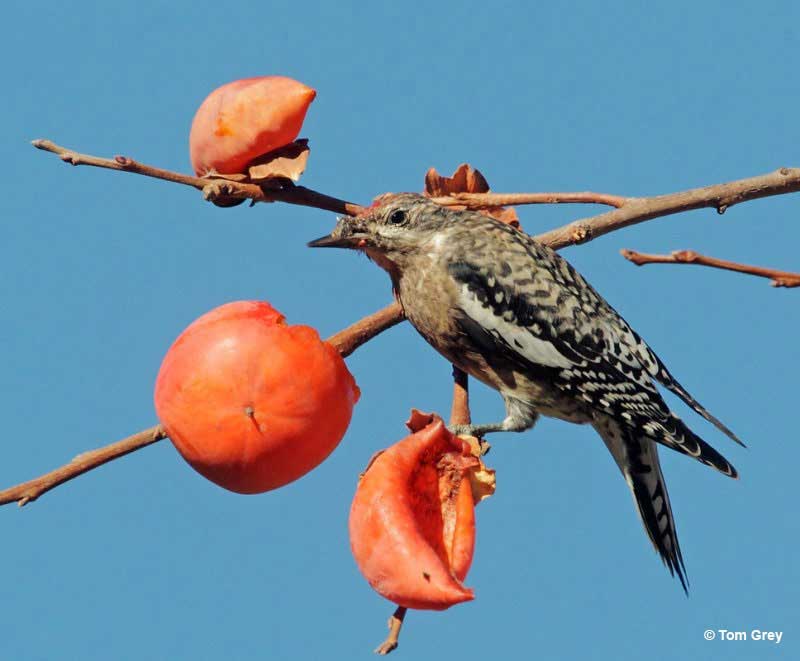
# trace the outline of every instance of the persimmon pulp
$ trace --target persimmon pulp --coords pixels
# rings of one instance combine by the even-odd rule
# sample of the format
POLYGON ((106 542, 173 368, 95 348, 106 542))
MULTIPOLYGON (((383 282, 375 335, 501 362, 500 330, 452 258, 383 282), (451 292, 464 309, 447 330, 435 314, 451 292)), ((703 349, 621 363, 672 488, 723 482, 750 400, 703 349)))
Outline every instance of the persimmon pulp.
POLYGON ((378 593, 401 606, 418 609, 442 610, 475 597, 473 591, 463 585, 473 557, 475 534, 474 499, 470 475, 482 468, 481 461, 470 455, 465 443, 450 433, 438 416, 415 414, 409 424, 413 433, 377 456, 360 480, 351 509, 349 525, 352 551, 360 570, 378 593))
POLYGON ((411 508, 421 535, 427 543, 436 553, 440 561, 451 570, 454 576, 460 581, 464 580, 471 564, 475 538, 474 507, 469 482, 465 477, 465 471, 476 464, 453 449, 437 457, 426 451, 420 458, 418 466, 412 473, 409 485, 409 493, 411 508))

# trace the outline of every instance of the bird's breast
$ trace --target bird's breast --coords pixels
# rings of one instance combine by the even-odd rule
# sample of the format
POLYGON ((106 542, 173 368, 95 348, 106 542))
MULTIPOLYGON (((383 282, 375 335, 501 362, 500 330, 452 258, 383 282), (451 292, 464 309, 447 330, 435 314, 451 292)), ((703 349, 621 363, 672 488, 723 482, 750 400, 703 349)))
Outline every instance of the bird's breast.
POLYGON ((450 275, 446 263, 427 256, 424 260, 420 259, 412 268, 407 268, 395 284, 395 288, 408 320, 429 344, 448 360, 469 374, 497 390, 503 390, 503 379, 489 364, 479 347, 474 346, 458 324, 459 286, 450 275))
POLYGON ((445 265, 433 255, 421 255, 405 268, 395 282, 395 288, 408 320, 424 337, 438 349, 435 340, 452 335, 455 331, 452 316, 452 311, 457 302, 457 290, 455 284, 449 276, 445 265))

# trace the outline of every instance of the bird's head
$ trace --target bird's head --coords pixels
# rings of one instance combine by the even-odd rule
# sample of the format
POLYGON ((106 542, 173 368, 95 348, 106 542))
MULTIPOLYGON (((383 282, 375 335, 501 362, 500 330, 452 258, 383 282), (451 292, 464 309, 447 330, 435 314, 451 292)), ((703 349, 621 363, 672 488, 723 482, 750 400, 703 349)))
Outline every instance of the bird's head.
POLYGON ((310 242, 309 247, 336 247, 362 251, 386 270, 402 269, 407 260, 416 254, 444 228, 450 220, 446 210, 422 195, 411 193, 381 195, 375 203, 356 216, 340 217, 331 234, 310 242))

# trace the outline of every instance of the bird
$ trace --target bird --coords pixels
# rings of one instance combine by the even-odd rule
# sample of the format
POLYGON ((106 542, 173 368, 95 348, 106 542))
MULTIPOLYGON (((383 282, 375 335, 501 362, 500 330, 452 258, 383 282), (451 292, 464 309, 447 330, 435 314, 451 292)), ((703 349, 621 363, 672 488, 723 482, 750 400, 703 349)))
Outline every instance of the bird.
POLYGON ((563 257, 527 234, 479 211, 450 209, 416 193, 385 194, 357 215, 340 217, 331 233, 307 244, 311 247, 336 247, 360 251, 389 274, 394 292, 409 322, 436 351, 461 370, 499 392, 505 402, 505 419, 493 424, 454 425, 452 432, 480 437, 488 433, 504 431, 521 432, 532 428, 541 414, 594 428, 607 446, 628 485, 646 533, 672 576, 676 576, 688 596, 688 578, 657 450, 658 444, 689 456, 735 479, 739 475, 731 463, 695 433, 670 410, 654 384, 661 384, 734 441, 744 446, 741 440, 682 387, 661 360, 623 318, 563 257))

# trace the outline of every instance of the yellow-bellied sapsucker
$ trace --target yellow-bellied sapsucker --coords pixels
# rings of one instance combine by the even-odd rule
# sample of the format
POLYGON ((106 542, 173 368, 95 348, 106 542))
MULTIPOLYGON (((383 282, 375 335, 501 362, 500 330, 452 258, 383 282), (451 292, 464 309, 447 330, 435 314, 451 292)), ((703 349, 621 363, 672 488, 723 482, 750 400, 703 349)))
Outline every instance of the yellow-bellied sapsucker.
POLYGON ((632 492, 645 530, 670 572, 677 575, 686 591, 685 569, 655 444, 659 443, 696 459, 734 478, 737 474, 733 466, 670 411, 652 382, 658 381, 735 441, 740 442, 732 432, 706 410, 672 376, 662 362, 628 324, 561 256, 527 235, 478 212, 449 210, 418 194, 386 195, 359 217, 342 217, 331 234, 308 244, 313 247, 339 247, 361 250, 389 273, 396 294, 409 321, 438 352, 462 370, 500 392, 505 402, 506 416, 501 423, 461 426, 453 431, 478 435, 498 431, 522 431, 532 427, 540 413, 575 423, 589 423, 599 432, 622 472, 632 492))

